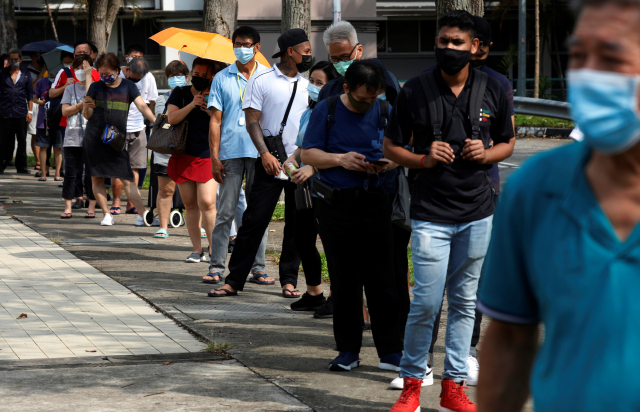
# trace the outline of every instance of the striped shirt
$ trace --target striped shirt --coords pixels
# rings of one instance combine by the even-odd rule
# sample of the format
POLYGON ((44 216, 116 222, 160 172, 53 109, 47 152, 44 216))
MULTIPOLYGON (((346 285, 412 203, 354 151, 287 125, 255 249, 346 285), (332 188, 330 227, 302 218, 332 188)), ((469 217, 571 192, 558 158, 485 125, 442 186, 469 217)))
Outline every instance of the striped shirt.
POLYGON ((94 110, 94 115, 101 119, 105 119, 107 125, 116 127, 120 132, 125 133, 127 125, 127 120, 131 103, 141 94, 134 83, 126 79, 121 79, 121 84, 114 88, 109 88, 101 81, 92 83, 87 94, 94 99, 96 107, 94 110), (106 92, 106 106, 107 110, 105 112, 105 90, 106 92))

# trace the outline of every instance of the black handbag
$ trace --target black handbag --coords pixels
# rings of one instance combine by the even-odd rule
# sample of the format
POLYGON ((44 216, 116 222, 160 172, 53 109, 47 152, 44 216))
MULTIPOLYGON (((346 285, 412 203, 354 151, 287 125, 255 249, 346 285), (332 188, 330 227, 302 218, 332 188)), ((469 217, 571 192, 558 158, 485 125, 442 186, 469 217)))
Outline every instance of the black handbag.
POLYGON ((288 118, 296 93, 297 89, 298 81, 294 81, 293 91, 289 102, 283 119, 281 123, 281 127, 278 135, 274 136, 264 136, 264 141, 267 148, 272 155, 282 164, 286 161, 287 157, 288 157, 284 146, 282 135, 287 122, 288 118))
POLYGON ((296 208, 298 210, 305 210, 313 208, 311 192, 308 180, 302 184, 298 185, 296 190, 294 192, 295 196, 296 208))
MULTIPOLYGON (((126 141, 126 134, 122 133, 114 126, 109 126, 108 121, 102 136, 102 142, 110 145, 114 149, 121 152, 124 148, 126 141)), ((107 90, 106 85, 103 85, 104 109, 103 107, 104 112, 105 120, 107 120, 109 111, 108 109, 107 94, 107 90)))

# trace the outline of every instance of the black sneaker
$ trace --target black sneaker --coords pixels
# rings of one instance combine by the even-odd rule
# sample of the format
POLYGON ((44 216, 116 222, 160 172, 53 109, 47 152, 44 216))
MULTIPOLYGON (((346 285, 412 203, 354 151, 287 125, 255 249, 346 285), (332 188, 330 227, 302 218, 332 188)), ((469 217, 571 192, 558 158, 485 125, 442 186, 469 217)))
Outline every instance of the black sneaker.
POLYGON ((72 206, 73 209, 79 209, 83 208, 84 203, 82 199, 77 198, 72 206))
POLYGON ((322 319, 325 318, 333 318, 333 309, 332 298, 330 295, 326 300, 326 302, 319 308, 318 308, 314 314, 314 318, 322 319))
POLYGON ((326 300, 323 293, 315 296, 310 295, 309 293, 305 292, 299 300, 290 305, 292 311, 315 311, 322 307, 326 300))

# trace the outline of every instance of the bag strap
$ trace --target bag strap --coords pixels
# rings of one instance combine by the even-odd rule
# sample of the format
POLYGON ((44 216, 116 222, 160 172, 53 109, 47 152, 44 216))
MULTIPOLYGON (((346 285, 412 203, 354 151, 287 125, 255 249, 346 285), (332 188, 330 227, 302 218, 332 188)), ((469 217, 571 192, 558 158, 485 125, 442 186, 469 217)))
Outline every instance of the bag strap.
POLYGON ((442 97, 439 91, 436 81, 434 71, 431 70, 419 75, 419 79, 427 100, 434 137, 435 141, 442 141, 442 135, 441 128, 442 126, 444 109, 443 108, 442 97))
POLYGON ((335 122, 335 113, 337 105, 337 102, 340 96, 336 95, 335 95, 333 96, 332 96, 327 99, 328 107, 328 114, 326 124, 326 133, 328 134, 331 128, 335 122))
MULTIPOLYGON (((84 129, 82 123, 83 122, 82 117, 82 109, 80 112, 75 115, 79 115, 78 114, 81 116, 80 119, 80 126, 83 136, 84 134, 84 129)), ((79 103, 79 100, 77 96, 76 88, 76 84, 74 84, 73 87, 74 95, 77 102, 79 103)))
POLYGON ((471 94, 469 102, 469 114, 472 125, 472 140, 479 139, 480 125, 481 124, 483 115, 481 111, 481 107, 488 81, 488 76, 486 73, 476 70, 474 74, 475 77, 472 85, 471 94))
POLYGON ((279 135, 283 135, 282 134, 286 125, 291 108, 296 94, 298 84, 298 80, 297 79, 294 83, 293 91, 289 102, 283 119, 281 124, 281 128, 279 134, 279 135))
POLYGON ((380 120, 379 129, 381 130, 385 130, 388 124, 388 120, 389 108, 390 105, 388 101, 378 99, 378 101, 380 105, 380 120))

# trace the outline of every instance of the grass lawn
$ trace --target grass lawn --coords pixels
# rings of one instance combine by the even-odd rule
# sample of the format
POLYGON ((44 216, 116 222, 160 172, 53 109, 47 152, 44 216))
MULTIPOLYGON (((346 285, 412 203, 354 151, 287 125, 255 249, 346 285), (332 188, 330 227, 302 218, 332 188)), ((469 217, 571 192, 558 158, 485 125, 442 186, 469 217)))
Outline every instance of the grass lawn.
POLYGON ((574 126, 572 121, 553 118, 534 116, 520 114, 515 114, 515 123, 516 127, 520 126, 537 127, 562 128, 573 128, 574 126))

